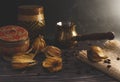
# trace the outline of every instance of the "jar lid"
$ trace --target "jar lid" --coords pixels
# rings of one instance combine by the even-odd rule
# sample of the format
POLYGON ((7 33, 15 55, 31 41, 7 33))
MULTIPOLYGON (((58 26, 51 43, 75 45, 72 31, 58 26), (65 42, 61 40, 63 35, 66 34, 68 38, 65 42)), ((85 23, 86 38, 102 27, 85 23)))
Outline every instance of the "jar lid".
POLYGON ((40 15, 38 14, 43 13, 43 6, 35 5, 22 5, 18 7, 18 13, 24 15, 40 15))
POLYGON ((0 40, 5 41, 11 42, 24 40, 28 39, 28 31, 22 27, 14 25, 10 25, 6 26, 0 27, 0 40))

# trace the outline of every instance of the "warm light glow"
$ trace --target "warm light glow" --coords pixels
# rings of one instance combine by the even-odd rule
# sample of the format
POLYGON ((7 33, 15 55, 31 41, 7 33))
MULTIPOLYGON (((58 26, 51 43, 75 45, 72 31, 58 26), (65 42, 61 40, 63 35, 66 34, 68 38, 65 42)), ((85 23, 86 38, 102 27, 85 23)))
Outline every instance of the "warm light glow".
POLYGON ((115 17, 119 17, 120 19, 120 0, 113 0, 112 2, 111 0, 110 7, 110 8, 112 12, 111 12, 115 17))
POLYGON ((57 25, 62 26, 62 22, 58 22, 57 25))
POLYGON ((39 14, 38 17, 38 18, 39 21, 43 21, 44 19, 44 15, 43 14, 39 14))
POLYGON ((77 33, 74 31, 72 31, 73 36, 77 36, 77 33))

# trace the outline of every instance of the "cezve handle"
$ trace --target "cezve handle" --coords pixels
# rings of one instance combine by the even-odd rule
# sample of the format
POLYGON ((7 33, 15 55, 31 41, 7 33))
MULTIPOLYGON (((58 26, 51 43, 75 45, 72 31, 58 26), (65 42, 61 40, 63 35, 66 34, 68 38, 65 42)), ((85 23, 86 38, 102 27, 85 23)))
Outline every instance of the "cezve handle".
POLYGON ((91 40, 103 40, 107 39, 110 40, 114 39, 115 35, 114 36, 114 32, 108 32, 106 33, 94 33, 90 34, 80 35, 73 37, 72 40, 80 41, 91 40))

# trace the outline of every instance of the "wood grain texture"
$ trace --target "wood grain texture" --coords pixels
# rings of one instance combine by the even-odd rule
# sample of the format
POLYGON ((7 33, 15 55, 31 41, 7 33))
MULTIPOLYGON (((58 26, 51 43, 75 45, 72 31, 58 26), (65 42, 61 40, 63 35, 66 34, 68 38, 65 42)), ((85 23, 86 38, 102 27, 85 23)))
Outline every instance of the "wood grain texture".
POLYGON ((112 49, 108 48, 109 49, 104 48, 103 51, 104 49, 104 54, 108 56, 107 60, 108 58, 110 61, 110 63, 106 63, 105 61, 106 59, 101 60, 103 61, 97 62, 92 62, 88 59, 87 55, 87 53, 88 55, 87 50, 83 50, 79 51, 78 56, 77 54, 77 58, 86 63, 98 69, 99 70, 100 70, 105 73, 112 77, 113 77, 118 80, 120 81, 120 69, 119 65, 120 63, 119 59, 116 58, 119 58, 120 54, 119 48, 114 46, 113 47, 112 49), (109 66, 111 67, 108 67, 109 66))

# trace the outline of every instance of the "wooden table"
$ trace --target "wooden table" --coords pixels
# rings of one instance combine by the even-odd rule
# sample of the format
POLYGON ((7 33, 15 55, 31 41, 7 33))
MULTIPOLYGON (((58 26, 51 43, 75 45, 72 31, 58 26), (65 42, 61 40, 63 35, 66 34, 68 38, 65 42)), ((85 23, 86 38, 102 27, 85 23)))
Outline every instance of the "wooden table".
POLYGON ((73 48, 66 49, 62 49, 63 53, 62 52, 63 63, 63 67, 62 71, 54 73, 49 73, 44 70, 44 68, 42 68, 41 63, 43 60, 43 59, 41 55, 42 54, 38 54, 35 59, 39 61, 37 65, 31 68, 29 68, 21 70, 16 70, 12 69, 11 64, 11 63, 4 61, 1 57, 0 64, 0 81, 3 82, 27 82, 25 81, 33 82, 37 82, 41 81, 46 82, 77 82, 107 82, 107 81, 112 82, 116 82, 118 81, 101 72, 79 60, 78 61, 75 55, 79 52, 79 50, 85 49, 92 43, 91 45, 96 45, 100 43, 102 41, 97 41, 92 42, 86 41, 84 42, 80 42, 73 48))

